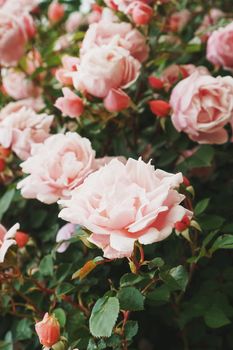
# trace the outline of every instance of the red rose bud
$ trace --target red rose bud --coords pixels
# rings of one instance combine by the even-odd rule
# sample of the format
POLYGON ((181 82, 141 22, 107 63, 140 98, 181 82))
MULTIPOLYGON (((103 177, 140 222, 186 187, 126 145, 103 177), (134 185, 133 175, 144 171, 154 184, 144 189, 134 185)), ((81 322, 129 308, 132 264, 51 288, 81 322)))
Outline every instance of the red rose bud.
POLYGON ((190 186, 190 182, 187 177, 183 176, 183 183, 185 187, 189 187, 190 186))
POLYGON ((157 116, 162 118, 165 117, 169 114, 170 110, 170 106, 168 102, 161 100, 153 100, 149 102, 150 106, 150 108, 153 114, 157 115, 157 116))
POLYGON ((15 237, 16 242, 19 248, 23 248, 27 243, 29 239, 29 235, 23 232, 19 231, 17 231, 15 237))
POLYGON ((6 158, 10 155, 11 151, 9 148, 3 148, 1 145, 0 148, 0 157, 5 158, 6 158))
POLYGON ((153 9, 148 5, 140 1, 133 1, 132 4, 130 4, 127 10, 127 13, 131 15, 134 23, 138 25, 146 25, 149 23, 153 16, 153 9))
POLYGON ((41 344, 49 348, 51 347, 59 341, 60 337, 60 325, 57 319, 53 315, 49 315, 47 312, 44 316, 43 320, 37 323, 36 322, 35 329, 37 334, 39 338, 41 344))
POLYGON ((58 22, 64 17, 65 11, 64 5, 59 3, 55 0, 49 5, 48 12, 48 17, 51 23, 56 23, 58 22))
POLYGON ((190 225, 190 220, 188 216, 186 214, 182 219, 181 221, 176 222, 174 228, 175 226, 175 228, 178 232, 182 232, 187 229, 190 225))
POLYGON ((153 76, 149 76, 151 77, 148 77, 148 81, 151 88, 152 87, 154 89, 159 90, 163 88, 164 84, 159 78, 153 76))
POLYGON ((128 95, 126 93, 119 89, 111 89, 108 94, 105 98, 104 101, 104 105, 106 109, 110 112, 119 112, 124 109, 128 108, 130 104, 130 99, 128 95))

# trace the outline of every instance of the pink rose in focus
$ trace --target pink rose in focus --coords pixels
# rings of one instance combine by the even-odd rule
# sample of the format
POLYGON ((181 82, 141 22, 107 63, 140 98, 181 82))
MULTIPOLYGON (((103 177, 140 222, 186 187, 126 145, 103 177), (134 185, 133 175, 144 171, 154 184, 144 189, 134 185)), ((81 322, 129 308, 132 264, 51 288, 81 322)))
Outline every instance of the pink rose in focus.
POLYGON ((59 253, 62 253, 66 251, 70 244, 69 242, 65 242, 70 240, 74 234, 76 227, 77 226, 69 223, 61 227, 58 232, 56 238, 56 242, 60 244, 56 251, 59 253))
POLYGON ((92 172, 95 167, 95 152, 92 148, 90 142, 87 138, 83 138, 76 133, 69 132, 65 134, 58 134, 50 136, 43 144, 33 146, 31 155, 26 161, 21 164, 22 169, 24 173, 29 174, 25 179, 18 183, 18 187, 21 191, 22 196, 26 198, 35 198, 42 202, 49 204, 54 203, 60 198, 66 198, 70 196, 70 191, 81 184, 88 175, 92 172))
POLYGON ((8 250, 11 246, 16 244, 16 242, 14 238, 16 233, 19 228, 19 224, 17 222, 11 229, 7 231, 4 226, 0 224, 0 263, 3 263, 4 261, 5 256, 8 250))
POLYGON ((56 100, 55 105, 58 109, 62 111, 63 115, 68 116, 72 118, 76 118, 80 117, 83 113, 84 109, 84 105, 82 99, 68 88, 64 88, 62 89, 64 97, 60 97, 56 100))
POLYGON ((80 61, 79 58, 71 56, 65 55, 64 57, 63 55, 62 62, 63 68, 59 68, 56 72, 56 78, 58 81, 64 85, 72 85, 73 81, 72 79, 73 73, 73 72, 77 72, 80 61))
POLYGON ((25 26, 24 16, 15 16, 4 11, 0 9, 0 64, 4 66, 12 66, 16 65, 24 53, 25 46, 28 40, 28 35, 25 26))
POLYGON ((127 7, 127 11, 126 9, 127 14, 131 15, 133 22, 138 25, 147 25, 151 20, 153 16, 153 10, 150 6, 143 2, 139 1, 134 1, 127 7))
POLYGON ((221 28, 220 28, 211 33, 207 43, 207 58, 210 62, 214 64, 214 65, 221 66, 225 69, 231 71, 233 71, 233 58, 232 54, 233 46, 233 23, 230 24, 225 27, 221 28))
POLYGON ((60 21, 64 16, 65 12, 65 8, 63 4, 60 3, 55 0, 49 5, 48 12, 48 17, 51 23, 56 23, 60 21))
POLYGON ((129 159, 125 165, 118 160, 114 160, 104 167, 90 175, 81 186, 72 191, 71 199, 60 201, 60 204, 64 207, 59 215, 63 219, 82 226, 92 232, 89 241, 103 249, 105 257, 111 259, 131 256, 134 247, 134 243, 138 241, 142 244, 149 244, 163 240, 171 234, 176 222, 181 220, 186 214, 189 218, 193 214, 180 205, 184 198, 183 194, 179 194, 176 188, 183 182, 183 177, 181 173, 175 175, 159 170, 155 170, 151 164, 144 163, 141 159, 137 160, 129 159))
POLYGON ((133 58, 127 50, 113 45, 107 45, 105 46, 97 47, 90 50, 82 56, 80 64, 78 68, 78 72, 73 73, 73 84, 76 89, 90 94, 97 97, 102 98, 106 97, 111 89, 123 89, 128 87, 135 82, 139 74, 140 68, 141 66, 139 61, 133 58))
POLYGON ((111 89, 108 94, 105 98, 104 101, 104 105, 106 109, 110 112, 119 112, 124 109, 128 108, 130 104, 130 99, 128 95, 124 92, 122 90, 116 89, 111 89))
POLYGON ((231 122, 233 115, 233 101, 232 97, 233 93, 233 78, 229 76, 215 78, 209 75, 201 74, 196 72, 187 78, 179 82, 173 90, 171 96, 170 103, 173 110, 172 121, 175 127, 179 131, 184 131, 193 140, 205 144, 221 144, 227 142, 228 138, 227 132, 224 128, 225 125, 231 122))
POLYGON ((137 59, 141 62, 147 60, 149 52, 149 48, 146 42, 146 38, 136 29, 133 29, 131 24, 125 22, 117 23, 113 22, 109 23, 107 20, 90 25, 85 35, 82 45, 81 51, 81 55, 85 54, 92 48, 112 43, 123 48, 127 49, 133 57, 137 59))
POLYGON ((11 70, 7 70, 3 76, 2 81, 5 91, 8 95, 16 100, 39 96, 41 89, 33 83, 33 81, 27 78, 26 74, 21 71, 10 69, 11 70))
POLYGON ((189 10, 185 9, 178 12, 173 13, 168 20, 168 28, 173 32, 181 32, 187 25, 191 18, 191 13, 189 10))
POLYGON ((44 113, 42 114, 37 114, 35 111, 28 107, 23 107, 16 111, 6 115, 0 122, 0 144, 5 148, 11 148, 20 159, 24 160, 28 158, 30 154, 32 145, 35 143, 40 143, 44 141, 49 135, 50 128, 53 121, 53 116, 50 116, 44 113))

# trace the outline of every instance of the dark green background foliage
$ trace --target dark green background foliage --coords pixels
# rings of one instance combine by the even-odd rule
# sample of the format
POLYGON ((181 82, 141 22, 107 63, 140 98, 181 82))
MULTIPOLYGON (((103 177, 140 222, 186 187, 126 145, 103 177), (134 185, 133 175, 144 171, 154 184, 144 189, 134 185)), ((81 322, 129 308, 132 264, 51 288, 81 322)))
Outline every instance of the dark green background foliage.
MULTIPOLYGON (((65 31, 62 24, 49 29, 40 25, 40 17, 46 14, 49 1, 41 3, 41 13, 37 15, 38 34, 32 45, 39 50, 46 65, 38 69, 31 78, 36 80, 38 73, 45 72, 46 76, 42 83, 48 112, 56 114, 55 132, 62 127, 75 130, 90 139, 98 156, 115 155, 137 158, 141 155, 147 161, 151 158, 154 165, 167 171, 176 172, 180 170, 188 177, 195 191, 195 196, 186 193, 195 208, 195 219, 202 229, 190 228, 191 243, 181 235, 173 234, 165 241, 144 247, 145 263, 135 275, 132 263, 130 268, 127 259, 121 259, 108 263, 101 260, 102 252, 94 247, 85 247, 86 232, 78 230, 67 251, 62 254, 56 254, 55 239, 58 228, 65 223, 57 219, 58 205, 47 206, 36 201, 23 199, 15 188, 18 179, 19 167, 16 159, 9 165, 17 176, 8 186, 1 186, 0 215, 3 224, 8 227, 19 220, 22 230, 30 234, 31 240, 25 249, 12 256, 13 274, 0 288, 0 350, 24 349, 28 350, 41 348, 34 330, 35 319, 42 319, 44 313, 48 311, 55 313, 62 327, 62 331, 72 349, 76 347, 82 350, 120 349, 163 350, 229 350, 233 348, 233 270, 231 250, 233 246, 233 145, 229 143, 221 146, 198 145, 198 151, 191 157, 179 163, 182 152, 196 146, 186 135, 176 132, 168 118, 163 126, 149 110, 147 102, 153 97, 153 91, 148 87, 147 78, 150 74, 160 74, 164 68, 173 63, 204 65, 214 74, 227 75, 226 71, 213 72, 213 67, 205 60, 205 45, 189 43, 204 16, 211 7, 219 7, 229 15, 233 12, 232 1, 194 1, 182 0, 159 7, 157 19, 149 25, 149 34, 151 49, 150 60, 144 67, 140 78, 129 92, 136 107, 120 114, 111 116, 98 104, 93 108, 93 102, 88 106, 79 126, 61 117, 53 105, 56 98, 61 95, 61 91, 49 69, 58 66, 63 52, 55 55, 52 49, 54 41, 65 31), (174 11, 188 7, 195 15, 180 36, 181 45, 172 46, 158 43, 163 19, 174 11), (88 261, 93 260, 96 267, 88 274, 88 269, 77 272, 88 261), (194 12, 198 5, 203 6, 199 13, 194 12), (71 279, 75 272, 80 278, 71 279)), ((75 34, 74 43, 66 52, 78 56, 79 46, 85 32, 85 27, 75 34)), ((67 1, 67 13, 77 10, 79 1, 67 1)), ((1 106, 5 105, 9 99, 1 95, 1 106)), ((168 99, 171 92, 161 94, 161 98, 168 99)), ((0 277, 2 272, 7 265, 0 269, 0 277)))

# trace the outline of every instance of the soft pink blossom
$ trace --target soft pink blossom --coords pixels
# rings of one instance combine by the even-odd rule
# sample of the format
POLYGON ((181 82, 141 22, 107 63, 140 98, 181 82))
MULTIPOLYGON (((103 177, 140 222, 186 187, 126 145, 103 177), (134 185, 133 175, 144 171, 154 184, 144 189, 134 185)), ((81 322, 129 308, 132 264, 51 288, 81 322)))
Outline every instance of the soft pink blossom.
POLYGON ((37 86, 35 85, 33 81, 28 78, 27 77, 25 73, 21 71, 13 69, 8 69, 3 76, 2 81, 5 91, 8 95, 16 100, 39 96, 41 89, 37 86))
POLYGON ((135 59, 130 55, 129 51, 114 45, 105 45, 91 49, 83 55, 77 72, 73 73, 73 84, 76 89, 90 94, 97 97, 102 98, 106 97, 111 89, 123 89, 128 87, 134 83, 138 77, 141 65, 139 61, 135 59))
POLYGON ((173 90, 170 101, 171 106, 173 110, 172 121, 175 127, 179 131, 184 131, 193 140, 199 143, 220 144, 224 143, 228 140, 228 136, 227 132, 224 128, 225 125, 231 122, 233 115, 233 78, 229 76, 215 78, 209 75, 202 74, 196 72, 187 78, 179 82, 173 90))
POLYGON ((44 141, 49 135, 50 128, 53 120, 53 116, 50 116, 45 113, 41 114, 37 114, 34 110, 29 107, 23 107, 15 111, 13 111, 9 114, 1 114, 0 129, 0 144, 5 148, 11 148, 18 157, 23 160, 27 159, 30 154, 32 145, 35 143, 40 143, 44 141))
POLYGON ((84 109, 84 105, 82 99, 68 88, 64 88, 62 89, 64 97, 60 97, 56 100, 55 105, 63 114, 64 116, 68 116, 72 118, 76 118, 80 117, 83 113, 84 109))
POLYGON ((39 97, 40 98, 32 99, 34 98, 24 99, 8 103, 5 107, 0 110, 0 120, 6 119, 5 118, 9 115, 18 111, 23 107, 30 108, 37 112, 41 111, 45 106, 43 100, 39 97))
POLYGON ((221 66, 227 70, 232 71, 233 71, 233 57, 232 53, 233 49, 233 22, 226 26, 227 27, 220 28, 214 31, 210 36, 207 43, 207 58, 210 62, 214 64, 214 65, 221 66))
POLYGON ((0 64, 4 66, 13 66, 17 64, 17 63, 24 54, 25 46, 28 40, 28 35, 27 30, 25 26, 25 21, 26 16, 16 16, 7 12, 0 10, 0 64))
POLYGON ((29 175, 18 184, 18 188, 20 188, 23 197, 28 198, 35 198, 42 202, 49 204, 56 202, 60 198, 64 198, 70 196, 70 191, 81 184, 87 175, 89 175, 93 170, 95 166, 95 151, 92 149, 90 141, 74 132, 69 132, 65 134, 58 134, 50 136, 43 144, 33 146, 31 156, 24 162, 21 165, 23 172, 29 175))
POLYGON ((71 56, 65 55, 64 57, 63 55, 62 62, 63 68, 59 68, 56 72, 56 77, 58 81, 64 85, 72 85, 73 81, 72 79, 73 73, 73 72, 77 72, 80 61, 79 58, 71 56))
POLYGON ((176 32, 181 32, 187 25, 191 18, 191 13, 189 10, 185 9, 182 10, 174 13, 173 13, 168 20, 168 26, 171 31, 176 32))
POLYGON ((38 7, 40 0, 5 0, 4 3, 1 8, 2 9, 7 12, 12 14, 21 15, 21 14, 26 12, 30 12, 34 10, 38 7))
POLYGON ((145 25, 149 24, 153 16, 153 11, 152 7, 141 1, 133 1, 128 7, 126 11, 132 18, 133 22, 137 25, 145 25))
MULTIPOLYGON (((134 0, 104 0, 105 3, 111 8, 115 10, 120 11, 126 13, 127 13, 127 10, 130 5, 136 1, 134 0)), ((139 2, 146 3, 150 3, 150 0, 139 0, 139 2)))
POLYGON ((113 42, 114 44, 124 48, 128 50, 133 57, 137 59, 141 62, 145 61, 148 57, 149 52, 149 48, 146 42, 146 38, 140 32, 140 31, 132 27, 130 23, 123 22, 119 23, 115 22, 110 22, 105 20, 94 24, 90 25, 86 33, 82 44, 81 53, 82 55, 88 52, 91 48, 109 44, 113 42))
POLYGON ((76 31, 81 25, 85 24, 86 21, 84 15, 80 12, 76 11, 71 13, 66 21, 65 26, 65 28, 68 33, 72 33, 76 31))
POLYGON ((49 6, 48 11, 48 17, 50 21, 50 22, 54 23, 58 22, 63 18, 65 13, 65 9, 64 5, 60 3, 56 0, 53 0, 49 6))
POLYGON ((58 253, 62 253, 66 251, 70 244, 69 241, 75 233, 76 225, 74 225, 69 223, 67 224, 66 224, 60 228, 56 236, 56 242, 60 244, 57 250, 58 253))
POLYGON ((124 92, 122 90, 116 89, 111 89, 108 94, 105 98, 104 101, 104 105, 106 109, 110 112, 119 112, 124 109, 128 108, 130 104, 130 99, 128 95, 124 92))
POLYGON ((192 213, 188 211, 180 204, 185 197, 176 190, 183 181, 183 177, 181 173, 175 175, 159 170, 155 170, 151 164, 144 163, 141 159, 137 160, 129 159, 125 165, 121 162, 117 160, 112 161, 107 165, 89 176, 82 185, 74 190, 70 199, 61 201, 60 204, 64 207, 59 214, 60 217, 74 224, 78 224, 91 231, 92 233, 88 240, 104 250, 104 256, 111 259, 124 257, 128 257, 132 254, 135 242, 138 241, 142 244, 149 244, 163 240, 171 234, 175 223, 183 218, 184 215, 191 217, 192 213))
POLYGON ((0 225, 0 263, 3 263, 4 261, 5 256, 8 250, 11 246, 16 244, 16 242, 14 238, 16 233, 19 228, 19 224, 17 222, 12 228, 7 231, 3 225, 0 225))

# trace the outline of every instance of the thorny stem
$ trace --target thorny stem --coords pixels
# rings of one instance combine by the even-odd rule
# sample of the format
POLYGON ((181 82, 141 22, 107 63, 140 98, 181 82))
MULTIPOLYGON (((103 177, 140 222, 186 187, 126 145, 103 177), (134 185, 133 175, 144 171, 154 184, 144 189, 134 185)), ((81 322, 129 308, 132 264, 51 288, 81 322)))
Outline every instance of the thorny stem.
POLYGON ((123 339, 122 344, 122 348, 123 350, 127 350, 128 348, 128 344, 126 343, 128 343, 125 337, 125 326, 128 320, 130 315, 130 311, 123 311, 122 310, 123 314, 124 319, 123 317, 122 332, 121 330, 123 339))

